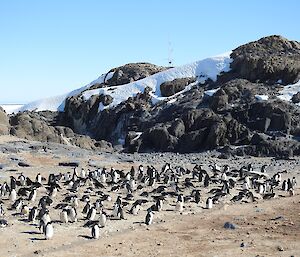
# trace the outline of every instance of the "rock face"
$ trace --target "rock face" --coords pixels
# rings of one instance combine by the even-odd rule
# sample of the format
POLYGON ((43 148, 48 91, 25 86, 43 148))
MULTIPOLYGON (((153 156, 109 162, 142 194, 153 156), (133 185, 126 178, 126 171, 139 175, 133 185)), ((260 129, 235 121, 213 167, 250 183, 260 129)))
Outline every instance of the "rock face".
POLYGON ((180 79, 176 79, 172 81, 162 83, 160 86, 161 94, 164 97, 172 96, 173 95, 180 91, 181 91, 187 87, 185 86, 187 86, 192 83, 197 79, 193 78, 182 78, 180 79))
POLYGON ((4 110, 0 107, 0 135, 8 135, 9 133, 9 127, 10 127, 9 123, 9 119, 4 110))
POLYGON ((163 71, 167 69, 166 67, 159 66, 149 63, 131 63, 124 65, 111 70, 110 72, 114 72, 112 77, 111 78, 107 80, 105 78, 105 83, 99 84, 95 84, 90 87, 90 89, 94 89, 99 88, 110 86, 117 86, 133 82, 147 77, 159 72, 163 71))
POLYGON ((233 61, 231 64, 232 72, 237 73, 239 77, 254 82, 258 81, 262 82, 275 83, 281 80, 283 84, 289 84, 296 83, 300 78, 300 43, 296 41, 290 41, 280 36, 268 36, 257 41, 246 44, 239 47, 232 52, 231 57, 233 61))
POLYGON ((39 141, 46 142, 51 142, 76 146, 87 149, 99 149, 111 151, 112 147, 110 143, 103 141, 97 141, 87 136, 75 134, 71 128, 58 125, 62 122, 61 119, 61 114, 54 112, 47 111, 43 112, 27 112, 19 113, 11 117, 10 121, 11 127, 10 133, 15 136, 26 139, 39 141))
POLYGON ((296 104, 296 103, 300 103, 300 92, 297 93, 292 96, 292 97, 291 101, 296 104))
MULTIPOLYGON (((160 84, 161 96, 172 96, 172 101, 169 99, 152 104, 151 89, 147 88, 141 93, 129 98, 113 108, 109 107, 113 100, 112 96, 102 95, 94 95, 86 101, 81 93, 66 99, 65 112, 60 114, 54 113, 22 113, 11 117, 11 133, 21 137, 37 140, 71 144, 90 149, 111 149, 111 144, 124 144, 125 150, 131 153, 147 151, 171 151, 183 153, 202 151, 210 149, 219 149, 225 158, 231 154, 242 155, 248 154, 258 156, 274 156, 285 158, 300 154, 300 107, 294 104, 300 102, 299 93, 294 95, 291 102, 284 102, 276 98, 282 85, 297 82, 300 78, 300 44, 295 41, 289 41, 279 36, 270 36, 239 47, 232 52, 231 71, 219 75, 216 81, 208 80, 201 84, 196 82, 194 78, 182 78, 160 84), (213 95, 209 95, 207 91, 215 88, 213 95), (190 90, 184 90, 188 84, 190 90), (175 94, 183 90, 180 94, 175 94)), ((101 87, 114 87, 138 80, 164 70, 165 68, 145 63, 123 65, 113 70, 113 76, 104 83, 92 85, 90 89, 101 87)))

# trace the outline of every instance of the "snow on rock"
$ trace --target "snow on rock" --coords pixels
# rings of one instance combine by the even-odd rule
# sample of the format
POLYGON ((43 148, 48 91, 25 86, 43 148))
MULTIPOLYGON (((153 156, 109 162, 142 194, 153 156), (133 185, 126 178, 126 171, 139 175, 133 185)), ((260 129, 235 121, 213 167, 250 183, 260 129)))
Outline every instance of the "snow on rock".
POLYGON ((204 94, 210 97, 214 95, 219 89, 220 88, 215 88, 217 89, 213 89, 205 91, 204 90, 204 94))
MULTIPOLYGON (((178 78, 197 77, 197 82, 204 83, 208 78, 215 81, 221 72, 228 72, 230 69, 230 64, 232 61, 230 58, 230 52, 221 55, 204 59, 190 64, 169 69, 137 81, 123 85, 112 87, 102 88, 90 90, 86 90, 95 83, 103 83, 106 74, 102 75, 98 79, 83 87, 66 94, 60 96, 39 100, 28 104, 19 109, 20 111, 29 110, 35 110, 39 111, 43 110, 62 111, 64 110, 65 100, 68 97, 83 93, 84 100, 88 100, 91 96, 99 94, 108 95, 113 96, 113 102, 108 106, 99 106, 99 111, 116 106, 130 97, 134 97, 135 95, 144 91, 146 87, 150 87, 152 90, 152 103, 168 99, 167 97, 161 97, 160 86, 163 82, 170 81, 178 78)), ((187 88, 176 94, 180 94, 192 88, 189 85, 187 88)), ((106 77, 106 81, 113 76, 113 73, 106 77)))
POLYGON ((297 83, 285 86, 284 86, 283 90, 279 91, 279 95, 278 98, 285 101, 291 101, 293 95, 299 92, 300 92, 300 79, 297 83))
POLYGON ((255 95, 256 100, 259 101, 267 101, 269 98, 269 96, 267 95, 255 95))
POLYGON ((80 94, 83 91, 89 88, 93 85, 97 83, 101 84, 105 81, 103 80, 106 79, 106 81, 112 77, 114 73, 112 72, 111 72, 107 74, 102 74, 99 78, 93 81, 87 85, 80 88, 72 91, 68 93, 61 95, 47 98, 38 100, 24 105, 16 110, 17 111, 27 111, 25 110, 34 111, 42 111, 46 110, 55 111, 64 111, 65 101, 67 97, 69 97, 80 94))

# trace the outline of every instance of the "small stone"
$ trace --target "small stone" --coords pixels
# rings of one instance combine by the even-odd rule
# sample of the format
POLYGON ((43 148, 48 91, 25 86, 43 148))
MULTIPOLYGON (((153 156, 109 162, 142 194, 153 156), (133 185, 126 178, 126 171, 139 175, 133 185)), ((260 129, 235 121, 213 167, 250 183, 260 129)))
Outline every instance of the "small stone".
POLYGON ((279 246, 277 247, 278 251, 284 251, 284 248, 281 246, 279 246))
POLYGON ((240 245, 240 247, 246 247, 246 245, 243 241, 240 245))
POLYGON ((236 229, 236 225, 232 224, 234 223, 227 222, 224 224, 224 228, 227 229, 232 229, 232 230, 236 229))
POLYGON ((34 254, 40 254, 41 252, 41 250, 38 250, 34 251, 34 254))

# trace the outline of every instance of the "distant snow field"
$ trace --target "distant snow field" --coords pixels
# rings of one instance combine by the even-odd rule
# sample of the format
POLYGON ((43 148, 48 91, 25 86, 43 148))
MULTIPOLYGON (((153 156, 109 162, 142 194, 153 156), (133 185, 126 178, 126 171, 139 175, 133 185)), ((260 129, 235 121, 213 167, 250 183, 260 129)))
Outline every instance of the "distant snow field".
POLYGON ((5 111, 7 114, 11 114, 15 112, 15 113, 19 111, 19 109, 24 105, 22 104, 0 104, 0 108, 1 106, 5 111))

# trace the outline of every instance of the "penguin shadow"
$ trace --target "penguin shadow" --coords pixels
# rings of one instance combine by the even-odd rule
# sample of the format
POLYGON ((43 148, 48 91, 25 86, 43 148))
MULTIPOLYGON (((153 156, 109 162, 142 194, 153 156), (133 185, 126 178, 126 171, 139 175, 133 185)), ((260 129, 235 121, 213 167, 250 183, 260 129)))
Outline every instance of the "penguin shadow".
POLYGON ((78 235, 78 237, 79 237, 90 240, 94 238, 92 236, 82 235, 78 235))
POLYGON ((24 234, 35 235, 39 235, 42 233, 35 231, 24 231, 20 233, 24 234))
POLYGON ((46 238, 38 238, 34 237, 36 238, 29 238, 29 240, 34 241, 46 241, 46 238))
POLYGON ((138 225, 142 224, 145 224, 145 222, 139 221, 135 221, 137 222, 133 222, 133 224, 140 224, 138 225))

